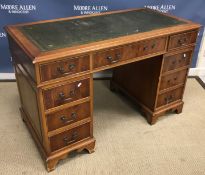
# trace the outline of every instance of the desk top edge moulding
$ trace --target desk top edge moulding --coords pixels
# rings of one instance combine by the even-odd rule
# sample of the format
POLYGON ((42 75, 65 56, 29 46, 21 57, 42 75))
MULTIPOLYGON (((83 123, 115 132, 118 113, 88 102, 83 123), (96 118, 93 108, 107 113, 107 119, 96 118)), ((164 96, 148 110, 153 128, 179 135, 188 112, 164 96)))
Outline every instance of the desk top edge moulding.
POLYGON ((146 119, 149 124, 155 124, 158 118, 169 112, 176 113, 173 117, 181 112, 184 104, 183 99, 183 95, 190 65, 200 25, 184 19, 179 18, 148 9, 131 9, 74 17, 28 23, 23 24, 9 25, 5 27, 7 33, 12 60, 15 72, 20 99, 21 104, 20 109, 21 116, 32 136, 42 156, 48 171, 54 170, 57 163, 62 159, 66 158, 69 153, 73 151, 79 152, 85 149, 90 153, 94 153, 95 143, 95 139, 93 135, 93 73, 108 69, 112 69, 113 73, 110 83, 110 90, 114 93, 122 92, 135 103, 141 113, 146 119))

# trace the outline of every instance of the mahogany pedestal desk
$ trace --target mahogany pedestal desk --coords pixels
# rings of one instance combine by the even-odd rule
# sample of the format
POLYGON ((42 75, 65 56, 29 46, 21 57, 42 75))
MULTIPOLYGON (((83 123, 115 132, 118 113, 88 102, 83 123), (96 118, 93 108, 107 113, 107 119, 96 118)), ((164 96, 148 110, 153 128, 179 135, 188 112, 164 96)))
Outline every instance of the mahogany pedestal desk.
POLYGON ((69 152, 76 150, 81 151, 86 148, 91 154, 94 150, 95 142, 93 135, 93 73, 103 70, 113 68, 113 75, 110 86, 112 90, 120 90, 132 98, 132 100, 138 104, 140 110, 150 124, 154 124, 159 116, 163 115, 166 111, 172 111, 178 113, 182 112, 183 103, 182 99, 192 55, 200 25, 187 20, 177 18, 169 15, 146 9, 130 9, 132 10, 117 11, 98 14, 22 24, 6 26, 5 29, 8 35, 10 50, 12 55, 21 102, 21 114, 37 145, 46 164, 48 172, 53 170, 60 159, 65 158, 69 152))

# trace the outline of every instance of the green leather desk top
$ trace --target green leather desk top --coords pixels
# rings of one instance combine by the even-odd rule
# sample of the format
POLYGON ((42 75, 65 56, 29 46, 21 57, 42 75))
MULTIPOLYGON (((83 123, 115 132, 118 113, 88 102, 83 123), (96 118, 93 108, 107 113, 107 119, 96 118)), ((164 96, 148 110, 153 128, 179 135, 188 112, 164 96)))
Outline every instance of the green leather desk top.
POLYGON ((141 10, 128 11, 110 14, 98 16, 94 16, 82 18, 50 22, 36 24, 30 25, 26 25, 19 27, 19 30, 24 33, 26 37, 30 40, 42 51, 48 51, 68 47, 85 44, 93 42, 100 41, 133 34, 150 31, 156 29, 158 29, 184 24, 185 22, 164 15, 156 12, 145 9, 139 9, 141 10))

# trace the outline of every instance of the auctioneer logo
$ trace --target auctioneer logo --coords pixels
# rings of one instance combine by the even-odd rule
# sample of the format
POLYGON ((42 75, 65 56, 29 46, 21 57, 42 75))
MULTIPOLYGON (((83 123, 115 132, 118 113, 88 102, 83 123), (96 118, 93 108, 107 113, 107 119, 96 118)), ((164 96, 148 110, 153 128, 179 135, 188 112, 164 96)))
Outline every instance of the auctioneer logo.
POLYGON ((0 32, 0 38, 5 38, 6 37, 6 33, 4 32, 0 32))
POLYGON ((32 11, 36 11, 36 5, 26 4, 28 5, 20 4, 0 4, 0 10, 4 10, 8 12, 8 13, 15 14, 27 14, 31 12, 32 11))
POLYGON ((165 13, 169 13, 167 12, 172 11, 176 9, 176 5, 169 5, 165 4, 161 4, 159 5, 145 5, 146 8, 148 8, 159 11, 165 13))
POLYGON ((104 11, 108 11, 108 6, 104 6, 104 5, 97 6, 93 5, 94 6, 88 5, 87 6, 81 5, 74 5, 74 11, 79 11, 81 15, 86 14, 90 14, 99 13, 104 11))

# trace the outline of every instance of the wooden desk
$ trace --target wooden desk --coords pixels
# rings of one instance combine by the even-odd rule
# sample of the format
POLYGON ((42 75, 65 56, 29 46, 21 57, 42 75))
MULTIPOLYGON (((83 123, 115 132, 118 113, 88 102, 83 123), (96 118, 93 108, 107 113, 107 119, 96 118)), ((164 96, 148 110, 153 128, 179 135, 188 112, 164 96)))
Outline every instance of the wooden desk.
POLYGON ((49 171, 53 170, 58 161, 66 157, 68 153, 74 150, 81 151, 86 148, 92 154, 95 144, 95 140, 93 136, 93 73, 103 70, 113 68, 113 77, 111 81, 111 90, 121 90, 134 100, 138 105, 150 124, 155 123, 158 117, 169 111, 174 111, 179 114, 182 111, 183 103, 182 99, 189 67, 197 36, 200 25, 192 22, 146 9, 131 9, 133 10, 117 11, 100 14, 68 18, 15 25, 5 26, 8 36, 10 49, 13 59, 18 87, 21 100, 21 110, 22 117, 29 129, 46 163, 47 169, 49 171))

